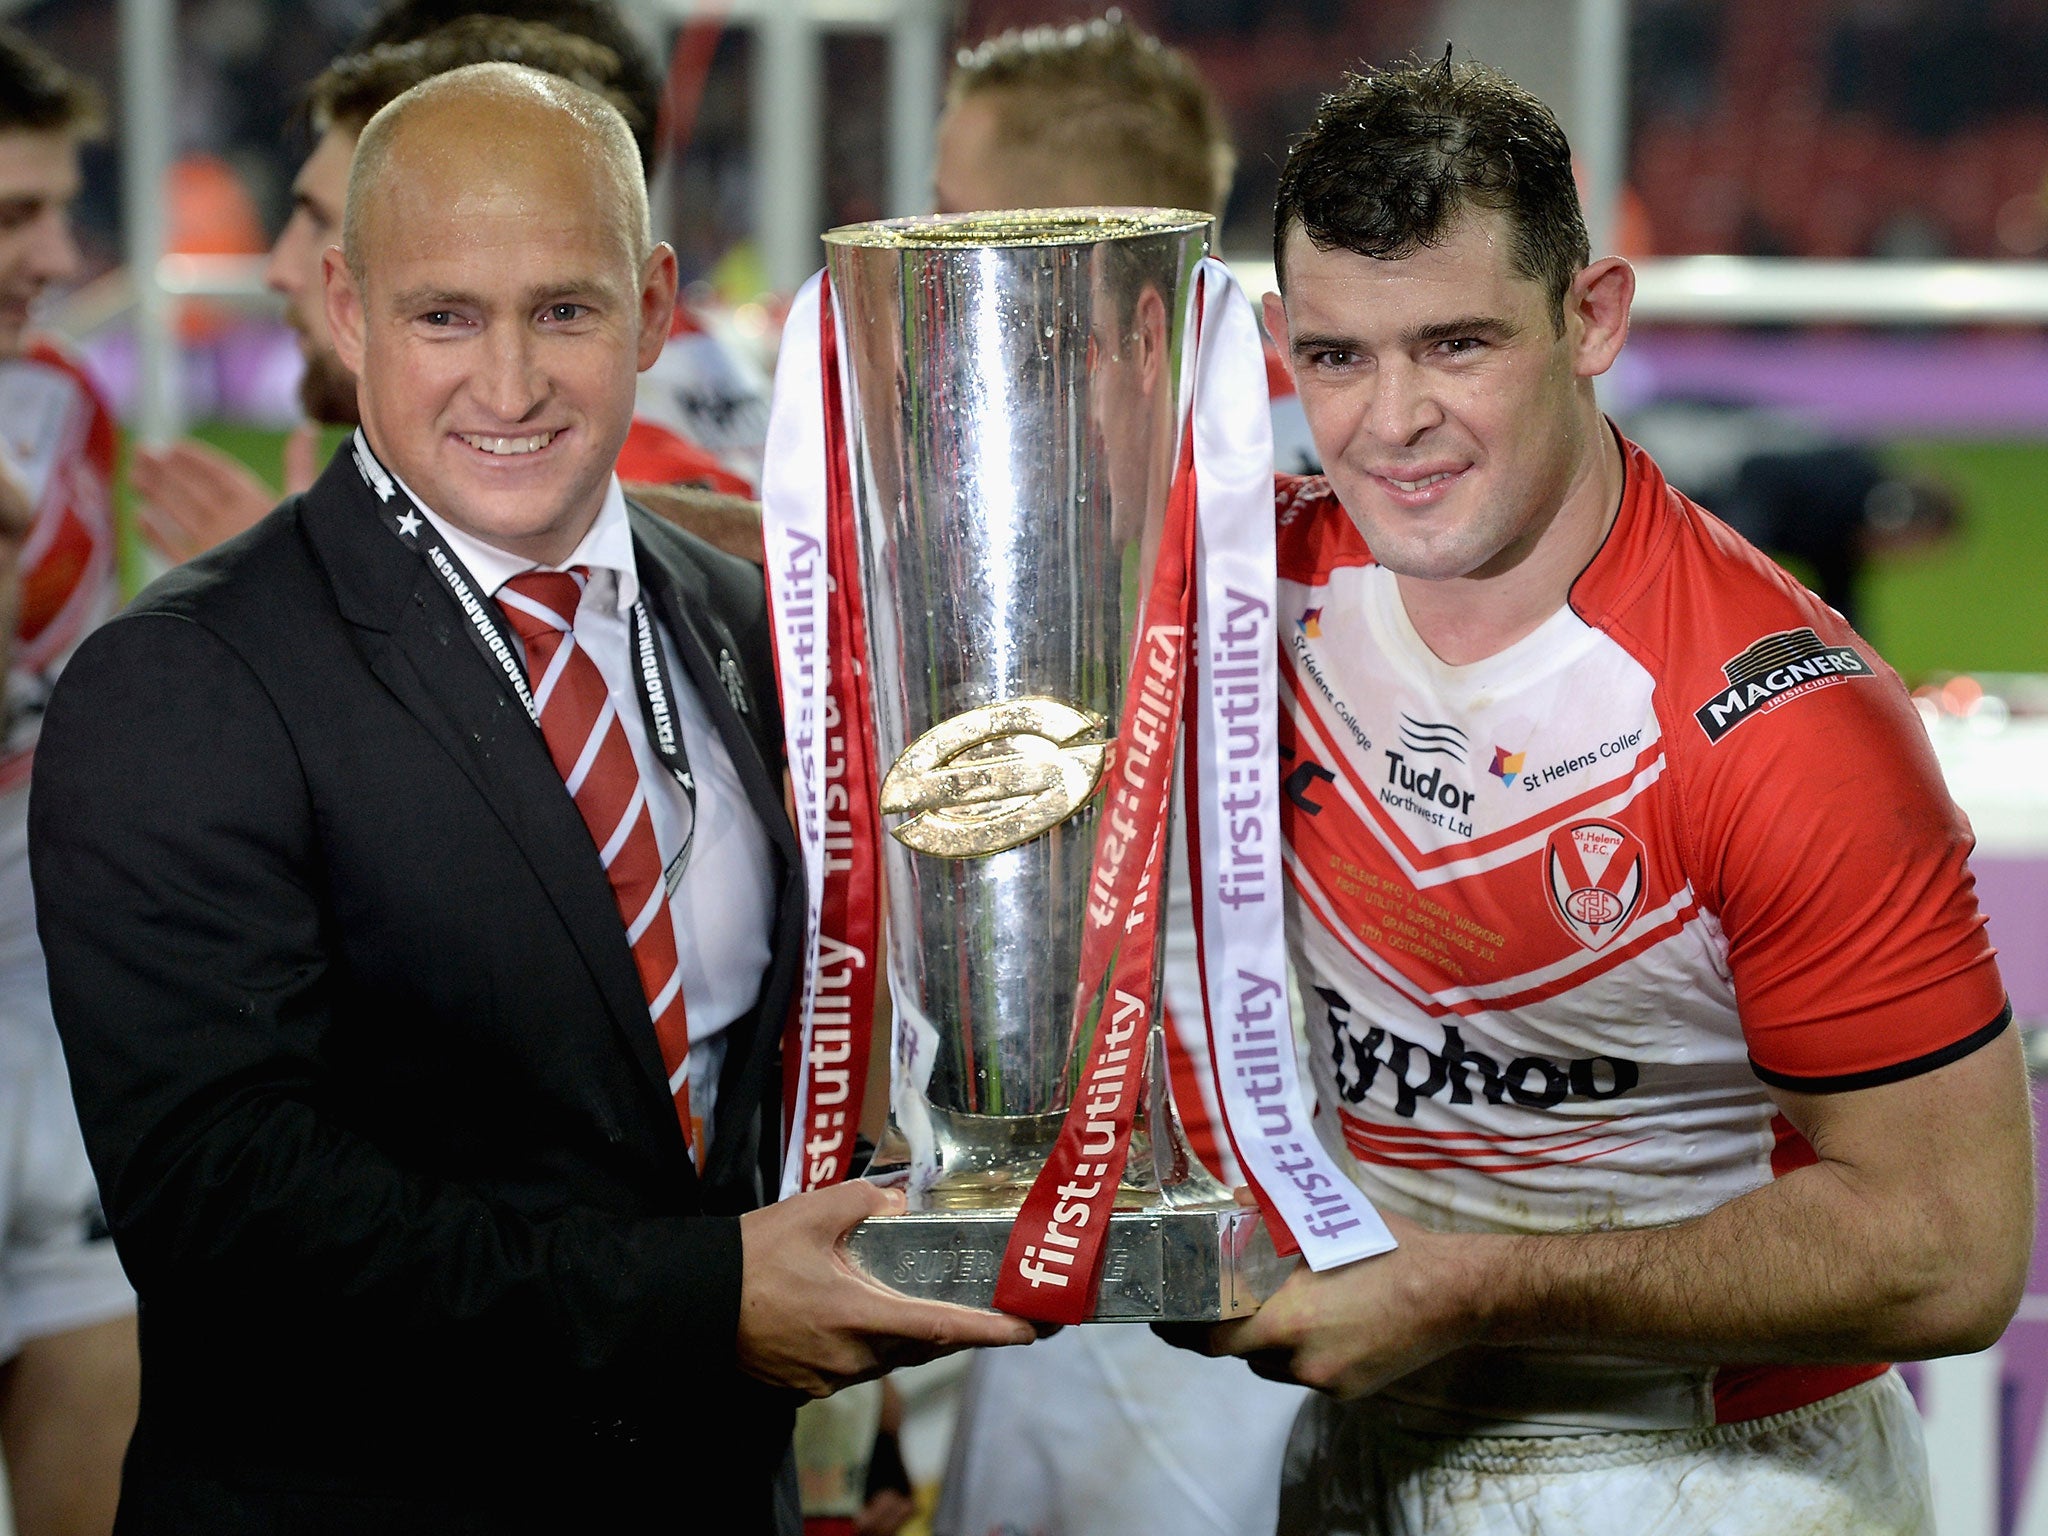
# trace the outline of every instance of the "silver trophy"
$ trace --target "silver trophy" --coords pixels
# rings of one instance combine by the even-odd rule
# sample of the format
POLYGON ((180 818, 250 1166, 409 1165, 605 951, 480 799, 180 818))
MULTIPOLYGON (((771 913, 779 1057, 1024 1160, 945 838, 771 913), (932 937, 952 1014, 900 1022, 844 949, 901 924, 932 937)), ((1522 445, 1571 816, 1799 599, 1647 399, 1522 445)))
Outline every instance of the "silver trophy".
MULTIPOLYGON (((848 1240, 849 1256, 879 1280, 904 1293, 987 1307, 1011 1226, 1056 1137, 1090 1043, 1074 1025, 1086 897, 1100 814, 1097 784, 1113 757, 1138 608, 1149 583, 1175 462, 1187 295, 1206 240, 1205 214, 1093 208, 920 218, 842 227, 824 236, 843 332, 884 842, 888 934, 899 1021, 890 1135, 876 1164, 899 1164, 909 1185, 910 1213, 863 1223, 848 1240)), ((1286 1274, 1254 1212, 1239 1206, 1190 1152, 1171 1099, 1156 992, 1146 1089, 1106 1244, 1097 1320, 1212 1320, 1253 1312, 1286 1274)))

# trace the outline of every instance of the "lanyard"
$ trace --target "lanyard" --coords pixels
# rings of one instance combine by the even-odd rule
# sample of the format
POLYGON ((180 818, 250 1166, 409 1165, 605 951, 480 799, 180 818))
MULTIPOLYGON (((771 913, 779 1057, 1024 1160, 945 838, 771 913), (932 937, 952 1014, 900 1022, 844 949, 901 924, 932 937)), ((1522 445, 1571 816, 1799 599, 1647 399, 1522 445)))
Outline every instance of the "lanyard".
MULTIPOLYGON (((537 730, 541 714, 530 688, 520 652, 499 627, 496 607, 431 521, 424 517, 401 484, 375 459, 359 428, 350 445, 355 465, 377 499, 384 523, 402 542, 420 554, 463 612, 472 642, 500 674, 537 730)), ((687 866, 697 822, 697 787, 673 704, 675 693, 661 645, 643 596, 637 597, 630 610, 633 667, 647 738, 660 761, 685 794, 689 815, 681 849, 665 870, 666 892, 672 897, 687 866)))

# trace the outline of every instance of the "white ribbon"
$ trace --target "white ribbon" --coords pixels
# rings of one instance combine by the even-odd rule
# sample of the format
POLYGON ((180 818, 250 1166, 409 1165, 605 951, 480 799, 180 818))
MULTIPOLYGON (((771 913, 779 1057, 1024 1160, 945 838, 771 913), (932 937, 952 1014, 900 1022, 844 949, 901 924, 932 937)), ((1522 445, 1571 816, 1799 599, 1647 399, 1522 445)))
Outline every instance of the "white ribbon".
POLYGON ((1296 1061, 1290 1010, 1280 843, 1275 539, 1271 433, 1262 344, 1251 306, 1224 264, 1209 258, 1199 347, 1193 373, 1197 501, 1199 760, 1193 766, 1200 827, 1202 936, 1212 1058, 1230 1140, 1242 1166, 1285 1222, 1311 1268, 1319 1271, 1392 1249, 1396 1242, 1372 1206, 1324 1149, 1313 1128, 1296 1061))

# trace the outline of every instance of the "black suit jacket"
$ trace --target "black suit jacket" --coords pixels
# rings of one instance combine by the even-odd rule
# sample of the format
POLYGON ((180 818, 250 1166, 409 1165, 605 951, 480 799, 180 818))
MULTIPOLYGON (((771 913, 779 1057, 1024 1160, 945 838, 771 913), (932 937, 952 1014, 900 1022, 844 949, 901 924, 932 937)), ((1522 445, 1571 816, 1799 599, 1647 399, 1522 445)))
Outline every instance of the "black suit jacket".
POLYGON ((165 578, 82 647, 57 688, 40 741, 32 801, 33 869, 54 1005, 111 1228, 142 1301, 143 1402, 124 1489, 123 1531, 665 1529, 649 1510, 734 1509, 729 1530, 767 1529, 769 1486, 786 1447, 792 1403, 736 1369, 741 1212, 771 1198, 778 1155, 778 1035, 796 977, 803 916, 797 853, 785 814, 761 572, 636 511, 631 514, 642 583, 723 737, 776 851, 774 960, 754 1012, 733 1026, 706 1176, 694 1173, 675 1120, 636 971, 598 854, 536 731, 424 560, 379 522, 372 494, 344 451, 315 487, 244 536, 165 578), (720 681, 724 654, 740 667, 744 715, 720 681))

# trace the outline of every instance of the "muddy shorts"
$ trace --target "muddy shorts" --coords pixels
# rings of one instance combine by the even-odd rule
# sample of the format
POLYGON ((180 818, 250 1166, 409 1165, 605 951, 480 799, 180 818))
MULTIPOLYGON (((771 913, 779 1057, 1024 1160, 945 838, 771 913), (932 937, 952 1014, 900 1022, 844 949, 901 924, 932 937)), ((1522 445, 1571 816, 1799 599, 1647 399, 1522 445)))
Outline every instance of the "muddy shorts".
POLYGON ((1855 1533, 1859 1536, 1934 1536, 1926 1460, 1915 1404, 1896 1372, 1888 1373, 1829 1398, 1776 1416, 1708 1428, 1521 1438, 1431 1435, 1395 1428, 1369 1398, 1351 1403, 1314 1398, 1295 1423, 1283 1471, 1278 1536, 1751 1536, 1855 1533))

